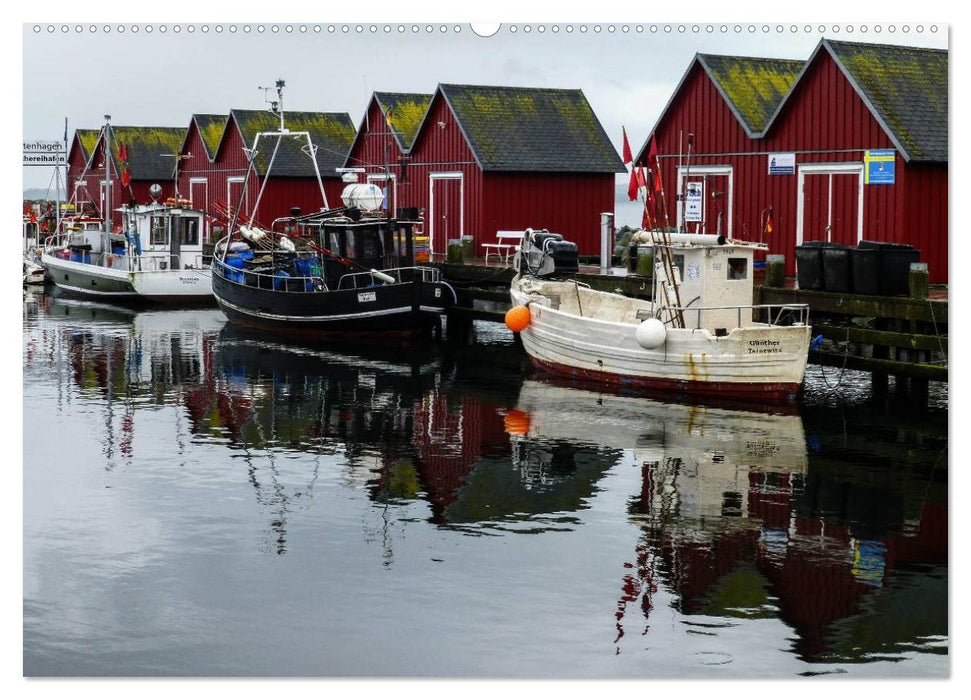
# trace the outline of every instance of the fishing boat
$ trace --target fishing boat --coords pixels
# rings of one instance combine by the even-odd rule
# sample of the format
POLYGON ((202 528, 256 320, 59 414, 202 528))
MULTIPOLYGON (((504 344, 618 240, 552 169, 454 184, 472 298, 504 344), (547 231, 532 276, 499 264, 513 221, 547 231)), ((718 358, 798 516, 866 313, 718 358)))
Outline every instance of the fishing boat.
POLYGON ((255 134, 242 190, 255 170, 261 142, 272 144, 267 167, 251 213, 242 212, 242 199, 234 212, 227 212, 229 235, 217 243, 212 261, 213 291, 217 302, 231 323, 273 332, 330 339, 363 340, 378 338, 420 336, 441 328, 441 315, 457 297, 435 268, 415 265, 414 230, 422 224, 417 209, 398 210, 394 217, 384 210, 385 193, 374 184, 357 184, 355 173, 345 173, 346 184, 341 197, 343 206, 330 208, 316 158, 317 149, 308 131, 292 131, 286 128, 283 106, 283 79, 276 82, 277 97, 269 110, 279 116, 279 129, 255 134), (274 220, 266 230, 256 225, 258 208, 283 139, 306 144, 300 149, 312 161, 322 199, 321 211, 301 216, 298 211, 274 220))
MULTIPOLYGON (((63 290, 85 296, 117 301, 142 301, 152 303, 201 303, 212 299, 211 273, 204 259, 202 235, 205 213, 192 208, 188 200, 170 198, 162 202, 155 200, 148 204, 121 207, 122 225, 118 231, 111 232, 103 220, 89 217, 69 217, 62 220, 62 230, 47 240, 41 260, 49 279, 63 290)), ((156 184, 151 191, 156 197, 161 190, 156 184)))
POLYGON ((272 331, 325 338, 359 340, 378 337, 422 335, 440 327, 441 315, 455 299, 455 293, 434 268, 415 265, 413 231, 421 223, 412 212, 398 212, 404 215, 392 219, 376 208, 384 194, 375 185, 349 185, 344 189, 343 207, 303 217, 292 217, 274 224, 288 227, 287 233, 241 224, 238 236, 230 236, 217 243, 212 263, 214 295, 231 323, 272 331))
POLYGON ((654 248, 653 300, 645 300, 594 290, 569 276, 577 267, 564 252, 562 237, 545 231, 527 230, 515 260, 517 271, 510 288, 513 307, 507 316, 507 326, 518 332, 533 365, 550 373, 604 382, 631 389, 657 390, 744 400, 787 400, 796 395, 802 385, 811 338, 807 304, 753 305, 753 253, 766 247, 762 244, 731 240, 719 235, 640 231, 640 243, 654 248))

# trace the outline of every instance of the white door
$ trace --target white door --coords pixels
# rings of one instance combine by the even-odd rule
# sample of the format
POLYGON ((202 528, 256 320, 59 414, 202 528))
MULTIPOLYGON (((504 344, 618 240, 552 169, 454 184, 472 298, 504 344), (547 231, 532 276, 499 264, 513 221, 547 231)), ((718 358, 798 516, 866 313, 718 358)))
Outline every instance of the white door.
POLYGON ((733 166, 706 165, 702 166, 680 167, 678 171, 678 197, 687 190, 686 183, 695 191, 700 191, 701 196, 700 201, 690 199, 683 208, 680 200, 676 200, 677 206, 675 217, 678 227, 682 225, 682 215, 686 219, 687 230, 693 233, 721 234, 730 238, 732 233, 733 181, 733 166))
POLYGON ((464 202, 463 175, 460 171, 459 172, 433 173, 429 175, 429 247, 432 255, 442 255, 446 253, 449 240, 461 239, 464 233, 464 202))
POLYGON ((796 245, 800 245, 805 241, 827 241, 847 245, 856 245, 863 237, 863 179, 864 167, 862 163, 827 163, 802 165, 798 167, 799 182, 798 187, 796 245))

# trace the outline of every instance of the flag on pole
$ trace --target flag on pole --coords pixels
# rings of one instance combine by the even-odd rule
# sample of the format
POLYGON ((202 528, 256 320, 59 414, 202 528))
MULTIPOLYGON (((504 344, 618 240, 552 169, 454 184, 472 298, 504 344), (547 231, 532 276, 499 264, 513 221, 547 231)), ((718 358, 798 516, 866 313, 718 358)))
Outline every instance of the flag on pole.
POLYGON ((638 187, 637 168, 631 169, 628 191, 629 200, 633 201, 637 200, 638 192, 638 187))
POLYGON ((656 141, 654 136, 652 135, 649 148, 648 163, 649 168, 653 173, 653 180, 652 187, 655 194, 660 194, 663 188, 660 171, 656 141))
POLYGON ((773 228, 772 215, 771 209, 770 209, 767 216, 765 228, 766 233, 769 234, 773 232, 773 228))
POLYGON ((646 188, 646 178, 642 167, 638 166, 636 169, 637 173, 637 181, 638 187, 642 187, 646 188))
POLYGON ((625 128, 622 126, 623 140, 623 163, 627 165, 632 163, 633 159, 625 128))

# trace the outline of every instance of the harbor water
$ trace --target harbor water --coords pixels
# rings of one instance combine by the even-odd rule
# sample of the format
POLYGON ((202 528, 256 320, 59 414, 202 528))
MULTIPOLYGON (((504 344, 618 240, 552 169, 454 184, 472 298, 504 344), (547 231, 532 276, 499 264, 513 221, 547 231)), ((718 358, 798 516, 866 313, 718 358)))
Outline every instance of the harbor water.
POLYGON ((533 371, 510 333, 499 325, 477 324, 478 342, 470 347, 385 348, 313 345, 241 332, 216 309, 137 311, 29 292, 24 299, 23 370, 23 669, 26 676, 262 676, 584 678, 945 677, 950 673, 948 610, 948 399, 946 386, 934 384, 926 410, 872 399, 867 375, 811 366, 800 401, 780 408, 690 403, 670 396, 631 396, 551 381, 533 371))

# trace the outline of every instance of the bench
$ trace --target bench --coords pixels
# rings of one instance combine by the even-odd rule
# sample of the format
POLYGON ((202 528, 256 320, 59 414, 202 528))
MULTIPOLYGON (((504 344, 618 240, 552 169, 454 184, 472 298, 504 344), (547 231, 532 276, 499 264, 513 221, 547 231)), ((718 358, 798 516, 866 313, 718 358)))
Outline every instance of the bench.
POLYGON ((524 236, 524 231, 499 230, 496 234, 497 239, 495 243, 483 243, 482 247, 486 250, 485 261, 487 264, 490 255, 503 258, 503 262, 508 265, 508 261, 509 257, 520 245, 524 236))

